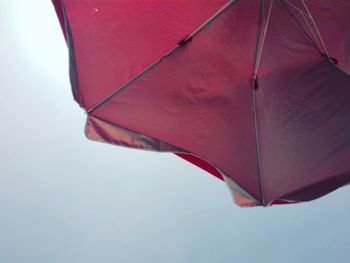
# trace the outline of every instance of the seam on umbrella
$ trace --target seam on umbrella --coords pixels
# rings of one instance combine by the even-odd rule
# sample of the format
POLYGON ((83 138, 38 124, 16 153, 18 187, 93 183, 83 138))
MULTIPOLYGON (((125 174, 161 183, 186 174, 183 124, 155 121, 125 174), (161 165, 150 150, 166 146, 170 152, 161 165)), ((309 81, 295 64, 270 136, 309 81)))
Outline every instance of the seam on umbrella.
MULTIPOLYGON (((258 125, 257 121, 256 102, 256 89, 257 88, 253 87, 252 95, 253 103, 253 119, 254 133, 256 148, 256 153, 257 165, 259 180, 259 184, 261 196, 261 203, 265 206, 264 188, 263 185, 262 168, 260 152, 260 146, 259 137, 257 129, 257 125, 258 125)), ((255 80, 253 83, 253 86, 257 85, 256 84, 255 80)))
POLYGON ((273 3, 274 5, 274 0, 270 0, 270 5, 269 5, 267 17, 265 17, 265 13, 264 0, 259 0, 259 18, 257 34, 257 43, 255 51, 254 66, 253 70, 252 87, 253 114, 253 126, 255 139, 256 149, 257 168, 258 172, 261 200, 263 206, 266 206, 264 190, 263 183, 262 168, 260 152, 260 148, 259 137, 257 129, 258 124, 257 122, 256 99, 256 91, 258 87, 258 82, 257 75, 259 68, 267 31, 269 25, 272 9, 273 3))
POLYGON ((126 88, 132 83, 144 75, 151 70, 156 66, 161 63, 163 59, 171 55, 176 50, 180 47, 184 45, 187 41, 189 41, 196 35, 204 29, 209 25, 217 18, 226 11, 234 4, 238 2, 240 0, 230 0, 212 16, 187 37, 178 43, 175 47, 170 50, 165 54, 142 71, 136 75, 128 81, 123 85, 121 86, 108 96, 101 100, 93 106, 86 110, 86 113, 90 113, 108 101, 112 98, 117 94, 126 88))

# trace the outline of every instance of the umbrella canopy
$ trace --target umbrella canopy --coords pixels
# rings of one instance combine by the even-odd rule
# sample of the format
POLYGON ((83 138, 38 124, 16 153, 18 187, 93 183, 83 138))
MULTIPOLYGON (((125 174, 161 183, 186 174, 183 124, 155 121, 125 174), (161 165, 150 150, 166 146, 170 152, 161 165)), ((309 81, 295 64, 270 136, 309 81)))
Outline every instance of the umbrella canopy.
POLYGON ((70 75, 74 98, 87 113, 86 136, 90 139, 134 148, 175 153, 227 182, 237 203, 242 206, 270 205, 280 203, 291 203, 312 200, 350 182, 350 1, 302 0, 161 0, 53 0, 68 44, 70 57, 70 75))

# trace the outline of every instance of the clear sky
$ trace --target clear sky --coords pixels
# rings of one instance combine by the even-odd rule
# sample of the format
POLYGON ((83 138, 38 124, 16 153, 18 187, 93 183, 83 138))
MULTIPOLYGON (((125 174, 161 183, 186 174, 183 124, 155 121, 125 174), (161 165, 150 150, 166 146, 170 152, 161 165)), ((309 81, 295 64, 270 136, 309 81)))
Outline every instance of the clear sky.
POLYGON ((50 0, 0 0, 0 69, 0 126, 0 263, 110 263, 169 263, 296 262, 350 262, 349 245, 349 214, 350 187, 344 187, 318 200, 303 204, 278 206, 267 208, 240 208, 233 203, 229 192, 224 183, 173 155, 138 151, 90 141, 86 139, 83 133, 85 114, 73 100, 69 86, 67 50, 50 0))

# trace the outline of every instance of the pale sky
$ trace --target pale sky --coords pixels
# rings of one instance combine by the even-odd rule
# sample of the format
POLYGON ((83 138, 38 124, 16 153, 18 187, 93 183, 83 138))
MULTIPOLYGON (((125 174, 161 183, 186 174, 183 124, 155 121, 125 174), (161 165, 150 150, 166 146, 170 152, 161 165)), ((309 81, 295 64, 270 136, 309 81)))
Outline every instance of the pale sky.
POLYGON ((90 141, 83 134, 85 114, 73 100, 69 86, 67 50, 50 0, 0 0, 0 59, 1 76, 0 115, 1 119, 0 140, 0 263, 115 263, 186 263, 315 262, 350 262, 349 248, 350 196, 350 187, 344 187, 320 199, 308 203, 260 208, 240 208, 233 203, 229 191, 224 183, 196 167, 170 154, 161 154, 128 149, 90 141))

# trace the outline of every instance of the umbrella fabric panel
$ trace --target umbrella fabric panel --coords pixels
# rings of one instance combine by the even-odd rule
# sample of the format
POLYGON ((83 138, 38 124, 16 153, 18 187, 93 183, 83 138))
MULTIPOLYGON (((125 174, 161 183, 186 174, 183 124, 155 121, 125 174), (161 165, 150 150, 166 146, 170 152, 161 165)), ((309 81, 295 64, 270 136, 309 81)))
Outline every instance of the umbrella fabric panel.
POLYGON ((157 139, 182 149, 206 160, 219 169, 255 199, 261 201, 261 196, 259 178, 257 167, 256 149, 252 113, 252 95, 251 82, 258 24, 258 3, 254 1, 241 1, 231 7, 189 42, 167 57, 159 64, 90 114, 96 117, 157 139))
POLYGON ((348 8, 341 10, 328 7, 320 0, 310 6, 309 10, 317 24, 322 38, 330 56, 340 61, 342 65, 335 65, 325 57, 323 47, 316 44, 318 32, 311 32, 306 21, 311 21, 302 18, 299 10, 307 12, 301 1, 294 1, 295 6, 291 6, 287 1, 274 3, 271 13, 270 21, 264 45, 258 77, 259 87, 256 91, 257 109, 257 120, 260 149, 262 183, 266 202, 269 203, 276 199, 292 201, 303 201, 312 199, 325 194, 345 183, 339 179, 333 182, 327 179, 349 172, 349 168, 346 160, 350 155, 348 148, 350 121, 348 102, 350 98, 350 76, 339 67, 346 68, 346 59, 340 54, 344 54, 350 50, 349 44, 344 36, 349 35, 350 27, 343 27, 344 14, 350 10, 350 5, 344 2, 338 1, 337 5, 348 8), (332 18, 339 23, 336 27, 335 22, 329 23, 323 22, 335 15, 339 15, 342 19, 332 18), (335 43, 330 40, 335 39, 342 42, 335 43))
MULTIPOLYGON (((307 192, 300 191, 298 195, 293 195, 294 201, 304 201, 318 197, 345 183, 336 179, 334 183, 328 179, 343 174, 349 173, 350 167, 349 161, 350 151, 350 76, 328 61, 322 60, 298 66, 293 69, 277 71, 274 75, 269 75, 262 78, 260 88, 257 92, 258 100, 257 110, 259 121, 259 133, 262 164, 262 174, 264 191, 267 202, 277 199, 283 199, 292 198, 289 194, 305 188, 307 192), (317 191, 310 187, 315 184, 317 191), (325 185, 320 184, 324 181, 325 185)), ((350 181, 350 177, 346 176, 346 181, 350 181)))
POLYGON ((103 99, 173 48, 182 40, 194 31, 225 4, 228 0, 209 1, 205 0, 189 1, 184 0, 174 1, 105 1, 101 0, 89 1, 80 1, 68 0, 63 2, 65 13, 66 23, 70 28, 75 54, 75 61, 77 69, 77 77, 79 84, 79 102, 85 108, 90 108, 103 99))

